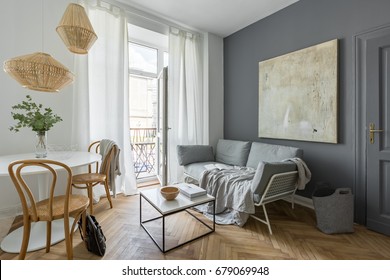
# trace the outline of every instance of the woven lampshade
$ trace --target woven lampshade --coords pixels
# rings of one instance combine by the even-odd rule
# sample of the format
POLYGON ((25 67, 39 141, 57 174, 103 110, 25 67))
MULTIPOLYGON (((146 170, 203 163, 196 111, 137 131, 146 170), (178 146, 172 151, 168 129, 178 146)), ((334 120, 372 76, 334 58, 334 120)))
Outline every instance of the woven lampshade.
POLYGON ((67 68, 48 54, 39 52, 31 54, 15 57, 4 62, 4 71, 6 72, 23 86, 33 90, 49 92, 57 92, 69 84, 72 83, 74 76, 67 68))
POLYGON ((89 50, 96 40, 97 36, 95 33, 87 15, 83 7, 77 4, 72 3, 68 5, 68 6, 56 30, 59 35, 69 50, 74 53, 79 54, 87 54, 89 50))

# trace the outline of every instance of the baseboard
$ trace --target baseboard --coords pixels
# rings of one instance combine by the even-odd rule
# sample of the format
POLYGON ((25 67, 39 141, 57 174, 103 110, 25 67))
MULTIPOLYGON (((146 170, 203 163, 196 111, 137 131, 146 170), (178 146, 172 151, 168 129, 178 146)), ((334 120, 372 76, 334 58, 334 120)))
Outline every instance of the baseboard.
MULTIPOLYGON (((294 203, 311 209, 314 209, 313 203, 312 199, 305 197, 297 195, 295 195, 294 198, 294 203)), ((286 201, 291 202, 291 198, 285 198, 286 201)))

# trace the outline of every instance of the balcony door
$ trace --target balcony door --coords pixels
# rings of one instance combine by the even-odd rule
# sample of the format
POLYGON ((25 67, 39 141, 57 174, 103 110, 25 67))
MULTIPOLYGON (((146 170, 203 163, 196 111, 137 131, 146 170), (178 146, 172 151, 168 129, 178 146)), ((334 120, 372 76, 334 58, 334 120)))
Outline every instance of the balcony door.
POLYGON ((164 145, 166 141, 163 131, 166 108, 164 104, 166 91, 159 90, 167 87, 163 68, 167 66, 168 62, 168 38, 166 35, 133 25, 129 25, 129 103, 130 113, 129 117, 131 142, 134 164, 134 168, 138 183, 159 179, 163 185, 166 172, 166 149, 164 145))

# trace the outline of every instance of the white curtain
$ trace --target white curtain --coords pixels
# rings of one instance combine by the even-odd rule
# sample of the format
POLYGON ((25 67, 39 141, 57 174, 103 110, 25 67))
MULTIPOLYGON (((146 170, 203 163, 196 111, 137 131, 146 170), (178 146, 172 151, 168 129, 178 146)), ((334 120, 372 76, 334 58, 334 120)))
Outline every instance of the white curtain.
POLYGON ((173 183, 182 181, 183 177, 183 170, 178 164, 176 153, 176 146, 179 144, 205 144, 208 135, 207 126, 204 126, 206 115, 207 109, 203 89, 203 80, 202 78, 203 68, 201 48, 201 39, 199 35, 176 29, 171 27, 169 36, 168 99, 168 125, 170 128, 168 136, 168 172, 168 182, 173 183))
MULTIPOLYGON (((116 177, 117 192, 121 192, 126 195, 131 195, 137 193, 136 181, 130 143, 129 118, 128 46, 127 33, 127 22, 124 12, 118 8, 102 1, 79 1, 85 8, 98 39, 91 48, 88 55, 76 55, 75 60, 75 74, 73 110, 73 125, 72 142, 77 143, 80 148, 85 150, 92 141, 104 139, 114 140, 120 148, 120 170, 122 175, 116 177)), ((101 195, 105 194, 102 186, 94 187, 94 200, 98 201, 101 195)))

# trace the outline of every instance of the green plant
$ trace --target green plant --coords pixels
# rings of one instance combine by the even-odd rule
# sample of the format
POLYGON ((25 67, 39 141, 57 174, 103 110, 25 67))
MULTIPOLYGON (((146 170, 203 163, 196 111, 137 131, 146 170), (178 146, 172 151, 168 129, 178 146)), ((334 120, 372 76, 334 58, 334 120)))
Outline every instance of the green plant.
POLYGON ((12 110, 19 110, 24 111, 24 113, 16 112, 11 112, 13 119, 18 121, 16 125, 9 127, 10 131, 18 132, 20 128, 27 127, 31 128, 34 131, 39 132, 48 131, 56 123, 62 121, 62 118, 57 115, 53 113, 51 108, 43 108, 42 104, 37 104, 33 102, 31 96, 27 95, 27 101, 23 101, 22 103, 12 106, 12 110))

